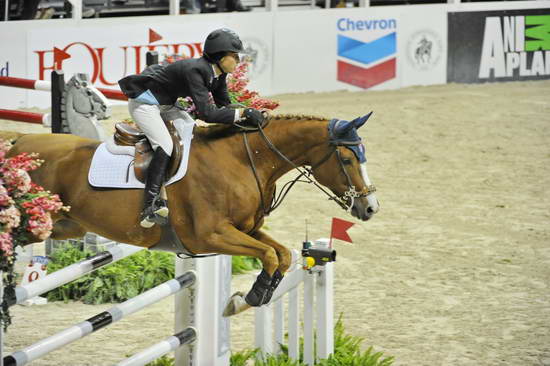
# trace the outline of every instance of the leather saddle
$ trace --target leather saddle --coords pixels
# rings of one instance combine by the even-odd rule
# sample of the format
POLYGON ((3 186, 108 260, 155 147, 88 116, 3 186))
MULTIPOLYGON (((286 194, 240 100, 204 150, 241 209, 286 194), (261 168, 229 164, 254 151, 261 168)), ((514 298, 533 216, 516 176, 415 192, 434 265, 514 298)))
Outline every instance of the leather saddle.
MULTIPOLYGON (((135 146, 134 165, 134 172, 136 177, 140 182, 145 183, 147 175, 147 170, 153 157, 153 150, 150 143, 144 134, 134 122, 119 122, 115 124, 115 131, 114 138, 115 144, 122 146, 135 146)), ((164 120, 165 124, 169 132, 173 142, 173 149, 170 161, 166 173, 165 179, 168 180, 176 174, 181 163, 183 151, 183 143, 174 125, 172 120, 164 120)))

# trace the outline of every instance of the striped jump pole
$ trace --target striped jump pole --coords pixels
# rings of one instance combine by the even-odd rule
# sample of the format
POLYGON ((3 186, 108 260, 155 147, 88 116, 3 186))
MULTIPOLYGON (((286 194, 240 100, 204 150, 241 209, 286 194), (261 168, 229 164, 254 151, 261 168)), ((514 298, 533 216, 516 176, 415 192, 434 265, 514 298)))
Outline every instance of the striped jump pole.
POLYGON ((194 327, 189 327, 182 331, 162 341, 126 359, 117 364, 117 366, 142 366, 159 358, 168 353, 177 349, 183 345, 193 343, 197 337, 197 332, 194 327))
POLYGON ((0 109, 0 119, 5 119, 15 121, 25 122, 39 124, 44 125, 48 125, 50 120, 49 114, 43 114, 30 112, 18 111, 14 110, 0 109))
MULTIPOLYGON (((40 80, 36 80, 21 78, 2 76, 0 76, 0 85, 4 86, 43 91, 51 91, 52 89, 50 81, 40 80)), ((112 89, 96 88, 98 90, 105 95, 108 99, 124 100, 129 99, 120 91, 112 89)))
POLYGON ((133 298, 113 307, 82 322, 56 334, 40 341, 22 350, 16 352, 4 358, 4 366, 21 366, 33 361, 57 349, 84 337, 129 315, 135 312, 153 304, 175 293, 184 288, 192 286, 196 280, 196 275, 194 271, 188 271, 182 275, 168 281, 133 298))
POLYGON ((124 244, 119 244, 109 249, 84 260, 80 261, 35 281, 31 282, 24 286, 17 286, 14 294, 5 294, 5 300, 8 306, 22 303, 27 300, 63 285, 108 264, 110 264, 129 256, 145 248, 124 244))

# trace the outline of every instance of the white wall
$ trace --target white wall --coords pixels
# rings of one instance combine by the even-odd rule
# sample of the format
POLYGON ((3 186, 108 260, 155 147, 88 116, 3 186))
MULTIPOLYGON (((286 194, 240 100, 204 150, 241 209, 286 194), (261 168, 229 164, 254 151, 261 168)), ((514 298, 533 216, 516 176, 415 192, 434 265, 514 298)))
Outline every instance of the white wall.
MULTIPOLYGON (((251 74, 251 88, 264 95, 292 92, 347 90, 379 89, 398 88, 405 86, 446 83, 447 31, 447 12, 454 11, 490 10, 528 8, 550 8, 550 0, 536 1, 398 6, 320 10, 208 14, 173 16, 155 16, 73 20, 63 19, 2 22, 0 26, 0 72, 9 71, 9 76, 36 79, 43 77, 48 80, 53 61, 53 48, 64 50, 71 56, 62 63, 67 79, 75 72, 89 73, 98 87, 115 88, 117 80, 142 68, 145 63, 145 54, 149 48, 158 50, 160 54, 171 53, 178 47, 180 52, 197 54, 206 35, 213 29, 224 26, 234 29, 241 35, 245 44, 257 56, 251 74), (377 55, 377 46, 381 38, 390 43, 395 35, 395 52, 376 58, 361 55, 377 55), (414 56, 422 42, 431 43, 430 58, 419 59, 414 56), (163 39, 149 42, 149 28, 159 34, 163 39), (338 40, 347 40, 344 54, 339 56, 338 40), (338 65, 347 64, 339 76, 338 65), (391 20, 393 27, 387 26, 391 20)), ((0 108, 47 107, 50 103, 48 93, 0 87, 0 108)))

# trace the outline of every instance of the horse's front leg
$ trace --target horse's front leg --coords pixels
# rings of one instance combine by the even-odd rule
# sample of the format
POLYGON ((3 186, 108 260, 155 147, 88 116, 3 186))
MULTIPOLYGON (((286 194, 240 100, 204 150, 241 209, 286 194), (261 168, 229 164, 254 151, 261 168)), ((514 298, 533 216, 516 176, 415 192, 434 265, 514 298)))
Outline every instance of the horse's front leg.
POLYGON ((290 266, 292 257, 290 250, 272 238, 267 234, 263 231, 259 230, 251 236, 253 237, 261 242, 270 246, 276 251, 278 258, 279 263, 279 267, 274 272, 272 277, 272 281, 268 292, 264 298, 263 304, 268 304, 270 301, 274 292, 282 280, 284 275, 290 266))
POLYGON ((224 311, 224 316, 229 316, 237 314, 253 306, 259 306, 263 305, 266 297, 269 293, 273 282, 273 277, 279 267, 279 262, 277 252, 272 246, 265 244, 258 240, 236 229, 234 226, 228 224, 220 228, 206 240, 207 246, 202 249, 208 252, 212 252, 231 255, 241 255, 259 258, 263 265, 263 269, 257 278, 249 292, 245 295, 240 292, 233 295, 230 300, 224 311))

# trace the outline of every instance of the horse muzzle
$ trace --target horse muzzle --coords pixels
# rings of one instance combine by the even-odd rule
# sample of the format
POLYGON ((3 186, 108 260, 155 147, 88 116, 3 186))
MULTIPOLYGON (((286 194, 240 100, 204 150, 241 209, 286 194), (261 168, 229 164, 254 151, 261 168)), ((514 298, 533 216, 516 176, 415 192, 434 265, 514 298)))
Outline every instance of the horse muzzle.
POLYGON ((353 205, 351 209, 351 215, 363 221, 368 221, 372 216, 378 212, 380 207, 379 202, 374 194, 370 194, 366 197, 361 199, 355 199, 353 205))

